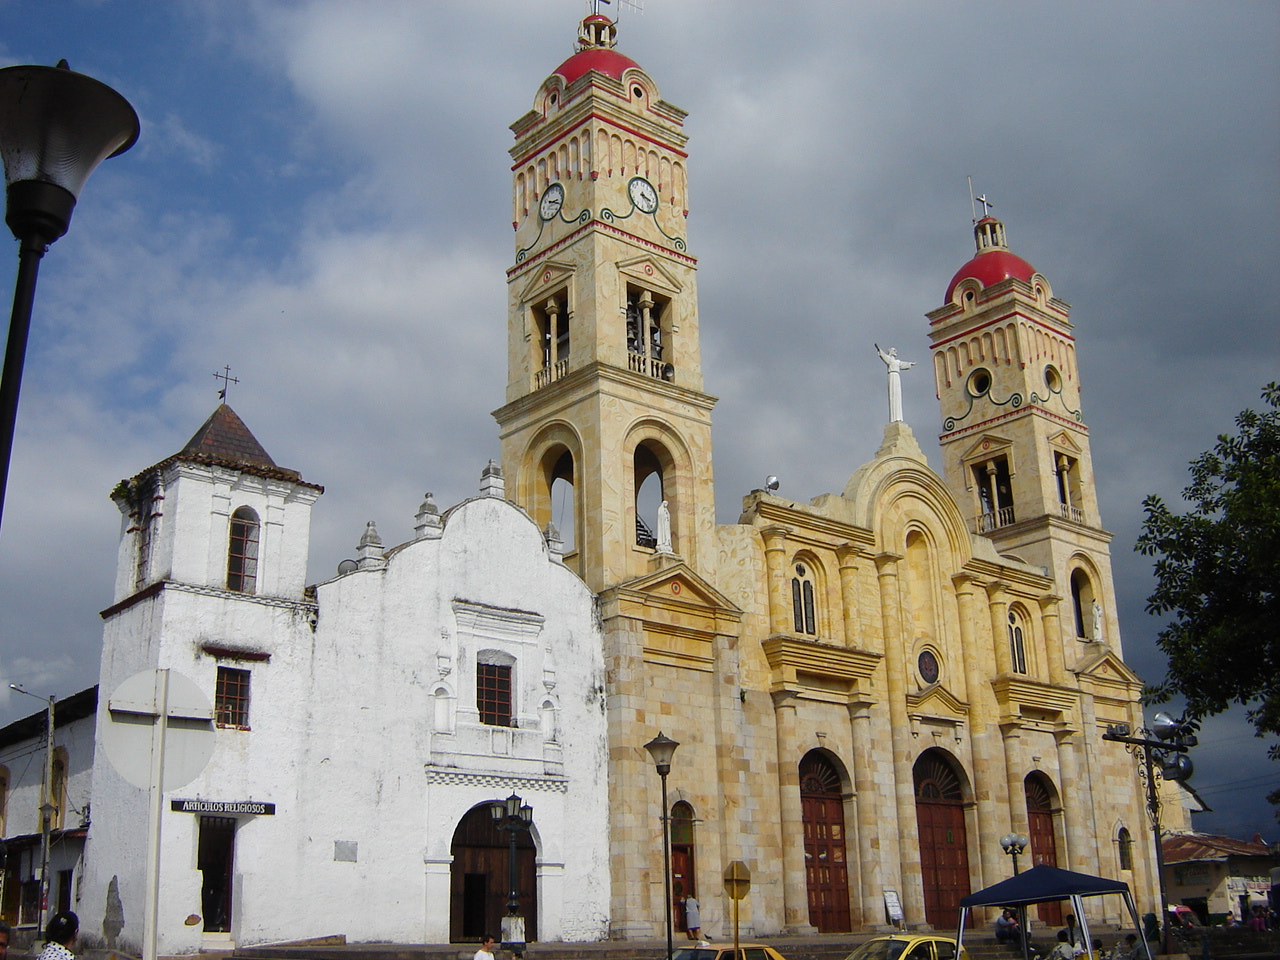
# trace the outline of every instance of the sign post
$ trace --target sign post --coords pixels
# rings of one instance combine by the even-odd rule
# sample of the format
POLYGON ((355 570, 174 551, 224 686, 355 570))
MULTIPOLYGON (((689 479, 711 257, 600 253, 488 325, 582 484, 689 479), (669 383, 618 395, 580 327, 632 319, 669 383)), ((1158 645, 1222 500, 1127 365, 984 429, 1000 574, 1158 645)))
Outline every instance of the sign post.
POLYGON ((724 880, 726 891, 733 902, 733 926, 734 948, 733 955, 736 960, 740 960, 739 935, 739 903, 749 893, 751 876, 749 868, 743 861, 735 860, 728 865, 724 873, 724 880))

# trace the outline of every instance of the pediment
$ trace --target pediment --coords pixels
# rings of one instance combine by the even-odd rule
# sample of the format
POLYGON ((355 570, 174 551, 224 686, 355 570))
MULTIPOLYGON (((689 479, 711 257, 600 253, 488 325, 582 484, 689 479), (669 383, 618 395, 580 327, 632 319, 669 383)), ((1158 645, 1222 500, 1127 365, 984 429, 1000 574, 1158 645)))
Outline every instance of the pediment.
POLYGON ((992 434, 985 434, 977 439, 962 455, 962 460, 966 462, 973 460, 984 460, 1004 451, 1010 450, 1014 445, 1011 439, 992 434))
POLYGON ((670 272, 660 260, 647 254, 617 262, 619 273, 631 280, 636 284, 671 297, 677 296, 682 290, 682 285, 676 276, 670 272))
POLYGON ((1081 448, 1068 431, 1062 431, 1048 439, 1050 444, 1079 456, 1082 452, 1081 448))
POLYGON ((1097 650, 1086 650, 1086 654, 1076 672, 1082 682, 1089 681, 1102 686, 1119 687, 1142 686, 1143 682, 1132 670, 1108 645, 1096 642, 1088 645, 1097 650))
POLYGON ((907 696, 908 714, 914 718, 942 720, 946 722, 959 722, 967 715, 968 705, 941 683, 936 683, 907 696))
POLYGON ((712 608, 721 611, 731 611, 735 614, 741 613, 732 601, 684 563, 680 562, 634 579, 618 586, 616 590, 634 600, 642 596, 649 601, 678 606, 712 608))
POLYGON ((521 302, 527 303, 533 301, 567 284, 575 272, 573 265, 567 261, 550 260, 542 264, 529 278, 519 294, 521 302))

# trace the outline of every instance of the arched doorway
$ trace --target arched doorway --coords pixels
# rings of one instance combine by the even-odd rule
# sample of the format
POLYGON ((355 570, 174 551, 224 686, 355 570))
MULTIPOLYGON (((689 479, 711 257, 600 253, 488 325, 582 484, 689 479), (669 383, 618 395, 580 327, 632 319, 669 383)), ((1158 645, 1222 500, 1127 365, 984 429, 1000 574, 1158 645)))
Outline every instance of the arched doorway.
MULTIPOLYGON (((1051 785, 1043 775, 1033 773, 1026 778, 1024 782, 1028 821, 1028 831, 1032 865, 1045 864, 1056 867, 1056 844, 1053 817, 1053 794, 1051 785)), ((1056 927, 1061 926, 1063 919, 1061 901, 1041 903, 1038 907, 1038 916, 1043 923, 1056 927)))
POLYGON ((802 759, 799 768, 805 855, 809 922, 822 933, 847 932, 851 929, 841 776, 833 763, 820 751, 811 751, 802 759))
POLYGON ((950 758, 941 750, 931 749, 924 752, 915 763, 913 772, 926 920, 936 929, 946 930, 954 926, 958 915, 959 900, 970 893, 963 787, 959 776, 950 758))
MULTIPOLYGON (((486 803, 472 808, 460 821, 454 833, 451 849, 450 941, 455 942, 478 941, 488 934, 498 939, 509 893, 509 836, 497 829, 486 803)), ((517 883, 520 911, 525 919, 525 935, 528 942, 537 941, 536 848, 529 830, 521 830, 517 832, 517 883)))
POLYGON ((692 806, 684 801, 679 801, 672 806, 670 814, 670 837, 672 865, 672 889, 675 930, 682 932, 688 932, 684 901, 686 895, 698 899, 695 854, 695 818, 692 806))

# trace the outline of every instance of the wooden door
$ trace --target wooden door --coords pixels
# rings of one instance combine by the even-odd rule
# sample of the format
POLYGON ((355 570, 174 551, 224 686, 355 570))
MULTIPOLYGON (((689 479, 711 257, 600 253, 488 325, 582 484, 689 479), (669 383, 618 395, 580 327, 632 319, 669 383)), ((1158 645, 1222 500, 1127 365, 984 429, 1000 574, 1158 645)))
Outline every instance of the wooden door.
MULTIPOLYGON (((487 804, 481 804, 466 814, 455 830, 451 850, 450 941, 455 942, 479 941, 484 935, 500 938, 501 919, 505 915, 509 892, 509 836, 494 825, 487 804)), ((516 833, 517 890, 520 913, 525 918, 525 941, 534 942, 537 938, 536 847, 527 829, 516 833)))
MULTIPOLYGON (((1051 794, 1048 786, 1040 777, 1032 776, 1025 781, 1025 790, 1028 818, 1028 834, 1030 842, 1031 866, 1044 864, 1056 867, 1056 847, 1051 794)), ((1063 918, 1061 901, 1041 903, 1038 907, 1038 917, 1046 926, 1061 927, 1063 918)))
POLYGON ((822 933, 847 932, 851 930, 843 805, 839 774, 828 760, 820 754, 810 753, 800 764, 800 774, 809 922, 822 933))
POLYGON ((928 751, 915 764, 914 775, 923 891, 926 919, 935 929, 946 930, 955 926, 961 899, 970 893, 964 801, 960 782, 947 758, 928 751))

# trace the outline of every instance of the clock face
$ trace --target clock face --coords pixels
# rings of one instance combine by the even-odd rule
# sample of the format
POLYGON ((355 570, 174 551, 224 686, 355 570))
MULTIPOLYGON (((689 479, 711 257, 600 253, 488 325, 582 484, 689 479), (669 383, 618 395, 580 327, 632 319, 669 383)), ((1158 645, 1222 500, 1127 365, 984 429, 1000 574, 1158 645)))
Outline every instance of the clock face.
POLYGON ((628 183, 628 192, 635 207, 644 213, 654 213, 658 207, 658 197, 656 189, 645 179, 641 177, 635 177, 628 183))
POLYGON ((540 202, 539 215, 542 220, 550 220, 558 214, 564 202, 564 187, 558 183, 554 183, 546 188, 540 202))

